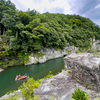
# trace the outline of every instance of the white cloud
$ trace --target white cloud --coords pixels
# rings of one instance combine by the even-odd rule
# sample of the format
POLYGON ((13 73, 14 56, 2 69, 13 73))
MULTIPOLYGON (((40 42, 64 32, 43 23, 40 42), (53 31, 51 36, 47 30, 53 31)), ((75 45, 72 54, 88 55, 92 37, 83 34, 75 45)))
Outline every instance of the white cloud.
MULTIPOLYGON (((31 11, 32 10, 34 9, 36 10, 40 13, 44 13, 48 11, 48 12, 53 13, 57 13, 72 14, 76 14, 86 17, 90 18, 92 20, 98 20, 100 17, 99 18, 100 13, 99 15, 100 5, 100 0, 90 1, 92 0, 10 0, 16 5, 17 9, 24 11, 27 11, 29 7, 31 11)), ((95 21, 95 22, 100 25, 99 22, 100 24, 100 21, 95 21)))
MULTIPOLYGON (((47 11, 49 11, 47 12, 51 11, 52 8, 57 8, 55 7, 63 8, 64 9, 64 13, 67 14, 71 14, 72 12, 71 13, 70 8, 69 1, 71 0, 51 0, 53 1, 47 0, 16 0, 18 1, 14 0, 10 0, 14 3, 15 3, 16 7, 20 10, 24 11, 28 10, 29 7, 31 11, 33 9, 34 9, 41 13, 43 13, 47 11)), ((59 14, 59 11, 58 12, 59 14)))
POLYGON ((99 4, 95 6, 95 10, 96 9, 100 8, 100 4, 99 4))

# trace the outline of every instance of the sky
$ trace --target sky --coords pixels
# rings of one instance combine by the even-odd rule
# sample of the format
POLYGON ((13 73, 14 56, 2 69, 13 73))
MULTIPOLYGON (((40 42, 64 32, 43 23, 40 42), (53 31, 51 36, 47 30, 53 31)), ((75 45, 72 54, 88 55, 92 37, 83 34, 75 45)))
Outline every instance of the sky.
POLYGON ((79 15, 90 19, 95 23, 100 26, 100 0, 10 0, 16 5, 17 9, 24 11, 27 11, 29 7, 31 11, 32 10, 34 9, 40 13, 46 13, 44 12, 55 13, 71 14, 79 15))

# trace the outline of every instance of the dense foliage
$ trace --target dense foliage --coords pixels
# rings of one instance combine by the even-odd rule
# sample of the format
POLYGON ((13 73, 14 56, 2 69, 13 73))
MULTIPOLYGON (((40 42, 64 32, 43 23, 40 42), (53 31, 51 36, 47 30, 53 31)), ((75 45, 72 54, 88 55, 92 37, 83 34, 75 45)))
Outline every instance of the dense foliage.
POLYGON ((4 37, 9 38, 8 47, 7 45, 7 50, 12 50, 24 52, 32 51, 36 51, 41 49, 42 47, 61 48, 61 49, 65 47, 67 43, 70 43, 70 45, 74 45, 77 47, 90 47, 91 38, 95 37, 98 38, 100 37, 100 30, 99 26, 95 24, 88 18, 83 17, 78 15, 73 15, 55 14, 45 13, 41 14, 39 13, 35 10, 29 10, 25 12, 17 10, 14 4, 9 0, 8 1, 4 0, 0 0, 0 23, 1 35, 6 36, 4 37))

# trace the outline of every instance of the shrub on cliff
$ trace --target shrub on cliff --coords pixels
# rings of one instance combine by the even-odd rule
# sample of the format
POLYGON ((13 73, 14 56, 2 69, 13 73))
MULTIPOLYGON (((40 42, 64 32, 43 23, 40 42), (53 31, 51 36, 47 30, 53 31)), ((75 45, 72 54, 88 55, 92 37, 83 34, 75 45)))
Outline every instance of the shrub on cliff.
POLYGON ((79 89, 77 89, 73 92, 75 93, 72 93, 72 100, 89 100, 88 95, 86 94, 87 93, 79 89))
POLYGON ((30 100, 33 96, 33 90, 38 87, 42 85, 40 80, 34 80, 33 78, 29 78, 27 82, 25 83, 24 81, 23 85, 22 85, 18 88, 21 89, 22 96, 23 96, 28 100, 30 100))
POLYGON ((44 78, 44 79, 49 78, 54 76, 51 72, 51 70, 44 78))

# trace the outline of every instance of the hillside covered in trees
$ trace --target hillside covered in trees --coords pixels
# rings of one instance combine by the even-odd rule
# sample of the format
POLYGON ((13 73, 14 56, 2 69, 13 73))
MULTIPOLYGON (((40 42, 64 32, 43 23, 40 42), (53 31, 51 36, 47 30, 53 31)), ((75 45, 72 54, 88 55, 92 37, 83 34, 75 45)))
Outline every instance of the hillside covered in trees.
POLYGON ((0 45, 2 48, 0 48, 0 54, 2 51, 6 51, 9 53, 13 52, 16 56, 18 53, 19 52, 24 53, 36 51, 41 49, 42 47, 59 48, 63 49, 66 45, 68 43, 77 47, 82 47, 86 48, 91 46, 90 44, 91 40, 94 36, 99 39, 100 37, 100 27, 93 22, 88 18, 83 17, 78 15, 68 15, 56 13, 57 14, 47 12, 42 14, 33 9, 34 10, 29 10, 25 12, 17 10, 15 6, 10 0, 6 1, 7 0, 0 0, 0 37, 2 38, 6 38, 6 45, 4 48, 5 42, 4 45, 2 42, 0 45))

